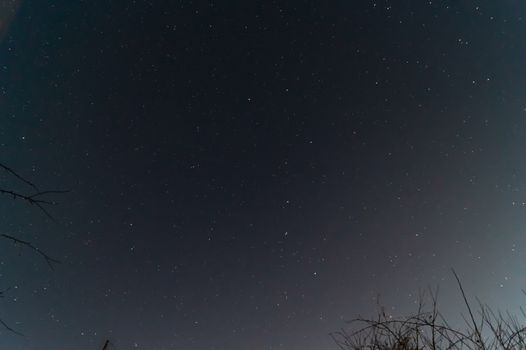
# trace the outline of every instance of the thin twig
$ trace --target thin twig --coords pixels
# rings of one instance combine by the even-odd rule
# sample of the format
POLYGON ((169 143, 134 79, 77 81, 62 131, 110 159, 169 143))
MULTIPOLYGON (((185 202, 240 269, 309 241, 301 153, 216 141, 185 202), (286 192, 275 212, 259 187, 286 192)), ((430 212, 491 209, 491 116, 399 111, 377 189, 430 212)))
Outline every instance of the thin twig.
POLYGON ((7 172, 12 175, 19 180, 24 183, 28 185, 34 189, 37 193, 39 191, 38 187, 33 183, 23 177, 16 172, 14 170, 2 163, 0 163, 0 168, 4 169, 7 172))
POLYGON ((7 239, 12 241, 16 244, 27 247, 28 248, 34 251, 43 257, 50 268, 50 269, 54 271, 54 267, 53 264, 60 264, 60 261, 54 258, 53 258, 41 250, 37 247, 34 246, 31 242, 22 240, 7 234, 0 234, 0 236, 7 239))

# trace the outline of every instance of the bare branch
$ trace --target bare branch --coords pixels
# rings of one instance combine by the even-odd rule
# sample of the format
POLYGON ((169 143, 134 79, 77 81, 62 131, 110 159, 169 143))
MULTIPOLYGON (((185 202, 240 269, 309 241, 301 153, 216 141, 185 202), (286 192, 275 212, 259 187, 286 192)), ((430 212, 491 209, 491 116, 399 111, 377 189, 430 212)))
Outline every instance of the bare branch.
POLYGON ((22 240, 12 236, 5 234, 0 234, 0 236, 7 239, 12 241, 16 244, 22 246, 24 246, 34 251, 43 257, 50 268, 51 270, 55 270, 53 264, 58 264, 61 262, 60 261, 56 259, 51 257, 37 247, 34 246, 31 242, 22 240))
MULTIPOLYGON (((34 193, 19 192, 15 190, 0 187, 0 194, 11 196, 14 200, 19 199, 31 205, 35 206, 43 212, 47 217, 53 221, 55 220, 45 207, 57 203, 45 197, 47 196, 69 192, 65 190, 48 190, 42 191, 33 183, 20 175, 12 169, 4 164, 0 162, 0 170, 3 170, 20 182, 30 187, 34 193)), ((54 264, 60 263, 60 261, 50 256, 28 241, 23 240, 7 234, 0 234, 0 237, 11 241, 16 245, 28 248, 43 257, 50 269, 54 271, 54 264)), ((22 336, 23 334, 10 327, 6 322, 0 319, 0 323, 4 328, 13 333, 22 336)), ((0 291, 0 297, 4 297, 6 290, 0 291)))
POLYGON ((4 170, 22 182, 28 185, 34 189, 37 193, 39 191, 38 187, 34 184, 28 180, 21 176, 16 172, 14 170, 7 166, 2 163, 0 163, 0 168, 4 170))

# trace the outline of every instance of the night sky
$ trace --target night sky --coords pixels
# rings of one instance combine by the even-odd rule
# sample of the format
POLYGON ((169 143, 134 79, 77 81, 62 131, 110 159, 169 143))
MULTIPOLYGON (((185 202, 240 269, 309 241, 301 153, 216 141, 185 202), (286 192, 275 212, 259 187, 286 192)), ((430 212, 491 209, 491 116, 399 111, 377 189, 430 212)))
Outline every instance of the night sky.
MULTIPOLYGON (((109 338, 116 349, 253 350, 284 349, 320 350, 336 348, 327 334, 359 314, 374 314, 378 294, 390 313, 401 315, 412 310, 420 288, 440 285, 442 308, 453 311, 460 300, 450 268, 456 268, 468 292, 495 307, 512 308, 526 301, 520 290, 526 287, 526 3, 522 1, 175 1, 24 0, 14 16, 18 0, 0 0, 0 160, 43 188, 71 190, 54 197, 60 204, 49 209, 56 223, 36 208, 7 197, 0 198, 0 231, 31 242, 62 262, 52 272, 41 257, 6 240, 0 245, 0 289, 11 288, 0 302, 0 318, 25 336, 0 331, 0 348, 14 350, 70 349, 97 350, 109 338)), ((0 175, 1 187, 18 186, 7 174, 0 175)))

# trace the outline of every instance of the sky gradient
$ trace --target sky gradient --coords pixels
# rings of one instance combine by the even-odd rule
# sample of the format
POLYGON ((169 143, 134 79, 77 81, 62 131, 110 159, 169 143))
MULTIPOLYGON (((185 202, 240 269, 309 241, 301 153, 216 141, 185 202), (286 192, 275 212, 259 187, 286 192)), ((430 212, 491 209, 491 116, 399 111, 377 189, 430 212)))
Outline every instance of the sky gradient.
MULTIPOLYGON (((441 285, 440 301, 447 313, 462 303, 449 268, 456 268, 468 292, 496 307, 513 308, 525 301, 520 288, 526 288, 526 169, 524 158, 526 147, 526 5, 519 1, 340 1, 318 2, 282 1, 125 1, 28 1, 24 2, 0 45, 0 160, 44 188, 69 188, 52 210, 56 223, 34 208, 6 197, 0 203, 0 230, 33 242, 62 262, 53 273, 38 256, 5 242, 0 247, 0 288, 12 287, 0 302, 0 317, 26 336, 0 331, 0 349, 99 349, 108 337, 117 349, 255 349, 336 349, 327 334, 355 316, 374 312, 377 295, 394 315, 411 311, 420 288, 441 285)), ((4 173, 0 179, 6 187, 13 185, 4 173)))

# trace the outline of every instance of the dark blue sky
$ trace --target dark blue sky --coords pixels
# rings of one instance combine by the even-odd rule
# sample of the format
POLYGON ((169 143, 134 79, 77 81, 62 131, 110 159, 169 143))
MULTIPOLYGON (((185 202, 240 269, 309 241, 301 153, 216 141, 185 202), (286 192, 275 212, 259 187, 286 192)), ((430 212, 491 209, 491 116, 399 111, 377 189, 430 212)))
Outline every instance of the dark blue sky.
MULTIPOLYGON (((518 1, 357 1, 311 2, 289 1, 125 1, 26 1, 22 5, 0 46, 0 160, 43 187, 71 189, 51 211, 59 223, 50 222, 40 211, 5 197, 0 204, 0 230, 31 241, 63 262, 53 273, 36 255, 6 243, 0 246, 0 287, 12 287, 0 306, 0 317, 26 336, 0 332, 0 349, 97 349, 109 337, 118 349, 334 349, 327 333, 345 325, 343 320, 373 312, 378 293, 394 315, 409 311, 421 287, 441 285, 446 312, 460 302, 449 268, 455 267, 472 293, 498 307, 512 307, 523 301, 520 291, 526 282, 525 241, 526 58, 525 25, 526 5, 518 1)), ((6 187, 13 185, 4 175, 1 179, 6 187)))

